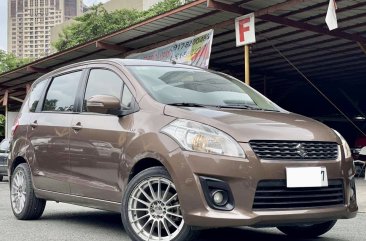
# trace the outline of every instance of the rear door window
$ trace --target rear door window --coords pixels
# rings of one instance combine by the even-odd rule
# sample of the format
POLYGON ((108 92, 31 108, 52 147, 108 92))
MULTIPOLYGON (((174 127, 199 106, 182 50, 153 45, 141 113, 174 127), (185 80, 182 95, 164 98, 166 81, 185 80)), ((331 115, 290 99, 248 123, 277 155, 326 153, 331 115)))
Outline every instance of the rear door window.
POLYGON ((45 100, 43 104, 43 111, 49 111, 70 112, 74 112, 74 105, 78 87, 82 75, 82 71, 78 71, 55 77, 52 82, 47 92, 45 100))

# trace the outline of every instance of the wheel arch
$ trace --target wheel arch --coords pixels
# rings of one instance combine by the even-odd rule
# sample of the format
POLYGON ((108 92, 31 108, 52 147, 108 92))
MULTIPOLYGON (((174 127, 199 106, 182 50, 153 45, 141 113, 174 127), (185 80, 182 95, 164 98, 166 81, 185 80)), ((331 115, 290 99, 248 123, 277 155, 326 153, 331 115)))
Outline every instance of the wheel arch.
POLYGON ((11 177, 16 167, 21 164, 24 163, 28 164, 27 160, 23 157, 21 156, 17 156, 13 161, 9 169, 9 173, 11 177))
POLYGON ((129 173, 129 174, 128 182, 130 182, 134 176, 135 176, 142 171, 152 167, 161 166, 166 168, 162 162, 155 158, 150 157, 146 157, 136 162, 129 173))

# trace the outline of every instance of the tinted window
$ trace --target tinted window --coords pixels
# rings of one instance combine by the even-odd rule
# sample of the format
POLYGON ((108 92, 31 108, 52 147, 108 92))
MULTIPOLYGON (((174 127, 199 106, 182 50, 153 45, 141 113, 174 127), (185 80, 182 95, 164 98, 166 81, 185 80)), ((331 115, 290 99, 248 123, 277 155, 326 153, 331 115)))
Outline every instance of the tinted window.
POLYGON ((123 82, 119 76, 113 72, 108 70, 100 69, 91 69, 89 76, 86 90, 84 100, 83 110, 85 111, 86 101, 91 97, 95 95, 107 95, 114 96, 121 100, 121 96, 123 84, 123 82))
POLYGON ((40 82, 39 82, 32 87, 31 93, 29 99, 29 111, 34 112, 36 109, 38 103, 41 97, 41 95, 47 82, 48 81, 44 80, 40 82))
POLYGON ((45 101, 43 105, 43 111, 73 111, 74 103, 79 83, 82 73, 82 71, 78 71, 60 76, 54 78, 48 90, 45 101))

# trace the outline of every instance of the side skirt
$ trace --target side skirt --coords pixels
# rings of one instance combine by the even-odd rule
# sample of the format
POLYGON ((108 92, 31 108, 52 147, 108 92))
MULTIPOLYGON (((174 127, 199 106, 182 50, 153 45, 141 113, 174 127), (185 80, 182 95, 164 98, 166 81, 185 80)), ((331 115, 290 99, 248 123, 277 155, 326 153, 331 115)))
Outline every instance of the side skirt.
POLYGON ((114 202, 91 198, 85 197, 69 194, 59 193, 51 191, 48 191, 40 189, 35 189, 35 193, 38 198, 45 199, 51 201, 61 202, 66 203, 92 208, 109 211, 120 213, 121 211, 121 203, 114 202))

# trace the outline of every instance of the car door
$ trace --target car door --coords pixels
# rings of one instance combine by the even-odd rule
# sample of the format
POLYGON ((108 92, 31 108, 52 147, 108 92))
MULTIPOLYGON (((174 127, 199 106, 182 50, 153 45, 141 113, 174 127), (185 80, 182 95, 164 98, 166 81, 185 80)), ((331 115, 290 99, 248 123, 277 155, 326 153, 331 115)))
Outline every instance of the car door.
POLYGON ((86 107, 86 101, 91 97, 95 95, 108 95, 117 97, 121 102, 122 108, 133 108, 135 102, 129 87, 125 84, 123 75, 118 69, 111 66, 100 65, 91 68, 85 81, 85 92, 80 102, 81 113, 73 118, 72 123, 73 129, 70 134, 70 160, 73 176, 73 178, 70 184, 72 194, 87 197, 111 201, 120 202, 121 196, 121 190, 118 183, 120 166, 125 143, 135 134, 130 130, 133 120, 133 114, 122 117, 110 114, 101 114, 89 112, 86 107))
POLYGON ((75 69, 67 73, 63 73, 52 78, 48 87, 43 95, 42 101, 36 104, 37 108, 35 112, 30 115, 30 125, 28 129, 28 140, 30 141, 34 155, 32 162, 33 170, 33 179, 35 187, 39 189, 63 193, 70 193, 70 187, 68 183, 70 172, 69 147, 69 139, 71 123, 75 109, 76 96, 83 73, 83 69, 75 69))

